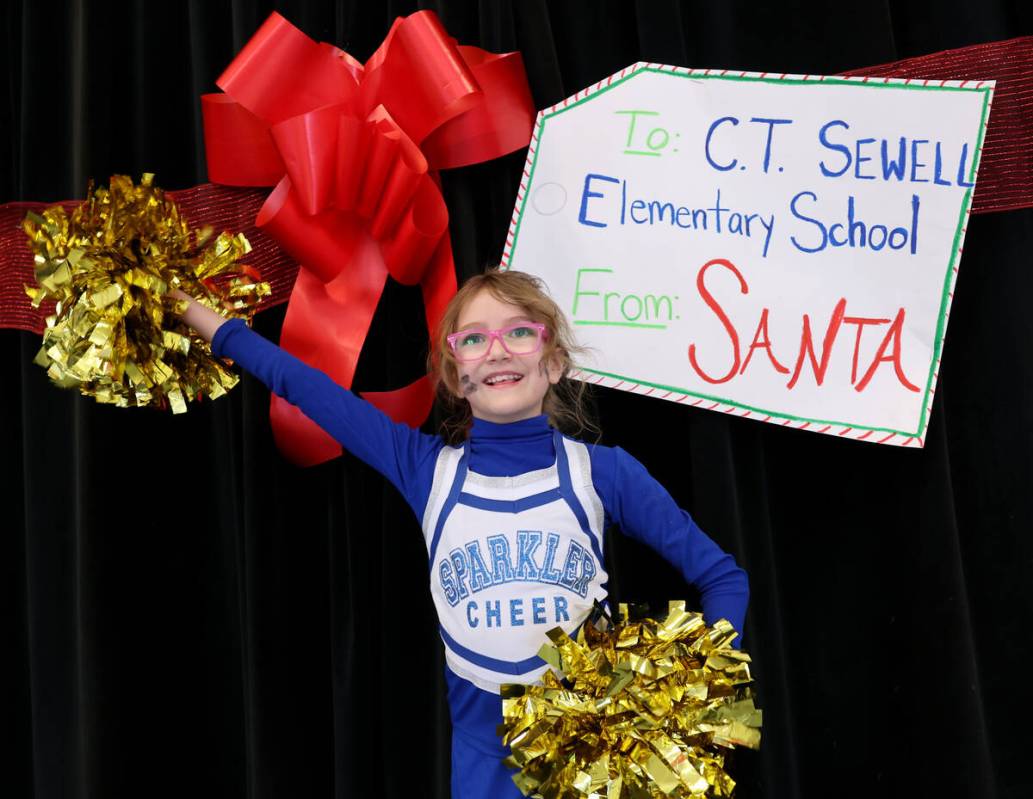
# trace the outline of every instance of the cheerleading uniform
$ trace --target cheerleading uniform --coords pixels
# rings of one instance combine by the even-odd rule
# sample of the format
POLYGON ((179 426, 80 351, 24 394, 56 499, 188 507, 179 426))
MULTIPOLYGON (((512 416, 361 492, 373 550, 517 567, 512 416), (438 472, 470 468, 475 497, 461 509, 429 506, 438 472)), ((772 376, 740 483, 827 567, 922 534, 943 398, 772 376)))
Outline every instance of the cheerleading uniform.
POLYGON ((557 626, 572 634, 589 614, 594 601, 605 599, 607 575, 603 558, 603 532, 610 522, 658 551, 700 590, 704 616, 709 623, 724 617, 741 631, 748 598, 747 575, 693 521, 635 459, 619 448, 586 445, 558 434, 542 416, 505 425, 475 419, 468 440, 456 447, 387 418, 380 411, 234 320, 221 325, 212 342, 213 353, 233 359, 322 427, 345 448, 383 474, 400 491, 421 522, 430 562, 430 583, 445 651, 448 699, 453 726, 452 796, 474 799, 521 796, 501 762, 506 753, 495 731, 501 720, 500 683, 531 683, 547 668, 537 655, 547 631, 557 626))

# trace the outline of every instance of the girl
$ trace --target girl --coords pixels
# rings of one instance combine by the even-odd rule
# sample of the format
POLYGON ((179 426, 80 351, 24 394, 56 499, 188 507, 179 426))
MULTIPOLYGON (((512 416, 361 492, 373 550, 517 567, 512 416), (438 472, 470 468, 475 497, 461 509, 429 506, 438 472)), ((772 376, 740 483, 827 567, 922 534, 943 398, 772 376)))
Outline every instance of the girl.
POLYGON ((421 522, 430 562, 430 589, 440 621, 453 732, 452 797, 520 797, 502 760, 506 753, 494 731, 501 720, 500 684, 535 682, 547 667, 537 655, 548 630, 558 625, 572 634, 607 593, 602 534, 610 522, 660 552, 701 592, 704 616, 710 624, 723 616, 741 631, 748 598, 747 575, 711 541, 636 460, 619 448, 587 445, 557 432, 557 424, 584 426, 580 400, 583 384, 568 379, 574 348, 567 321, 537 279, 525 273, 490 271, 469 280, 455 296, 444 315, 430 360, 440 399, 452 415, 442 439, 393 422, 358 397, 249 330, 241 320, 228 321, 192 301, 183 318, 209 340, 216 355, 231 358, 309 416, 350 451, 382 473, 399 489, 421 522))

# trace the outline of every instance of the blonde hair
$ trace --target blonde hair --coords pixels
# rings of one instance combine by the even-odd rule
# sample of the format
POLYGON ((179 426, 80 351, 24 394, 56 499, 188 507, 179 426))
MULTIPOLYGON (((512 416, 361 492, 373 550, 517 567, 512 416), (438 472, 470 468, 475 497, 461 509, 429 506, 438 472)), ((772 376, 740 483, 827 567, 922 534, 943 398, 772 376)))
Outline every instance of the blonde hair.
POLYGON ((482 291, 488 291, 495 299, 523 308, 530 320, 545 324, 548 334, 544 343, 541 358, 544 363, 556 358, 561 368, 561 377, 557 383, 549 387, 543 400, 543 410, 552 426, 564 433, 575 436, 587 433, 597 438, 599 433, 587 408, 586 384, 568 376, 574 365, 572 356, 586 351, 577 345, 564 313, 546 292, 543 282, 539 278, 523 272, 502 270, 493 267, 482 274, 476 275, 466 281, 449 303, 438 326, 428 361, 428 370, 435 384, 437 397, 444 412, 442 435, 449 444, 458 444, 467 438, 472 420, 472 412, 468 401, 461 396, 457 363, 447 340, 449 334, 456 332, 460 315, 467 303, 482 291))

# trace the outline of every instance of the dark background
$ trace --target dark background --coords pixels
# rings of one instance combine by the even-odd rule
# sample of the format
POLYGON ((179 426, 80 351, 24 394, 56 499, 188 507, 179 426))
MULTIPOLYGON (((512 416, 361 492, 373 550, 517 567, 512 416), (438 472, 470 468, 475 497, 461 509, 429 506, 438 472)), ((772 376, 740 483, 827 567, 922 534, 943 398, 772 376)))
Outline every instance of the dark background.
MULTIPOLYGON (((45 798, 216 795, 224 797, 446 796, 449 742, 441 662, 419 527, 394 489, 350 456, 307 471, 289 466, 272 447, 265 389, 247 377, 229 397, 179 415, 111 409, 51 387, 33 360, 39 337, 7 329, 0 332, 0 602, 5 670, 0 717, 7 733, 0 796, 45 798)), ((740 797, 1030 797, 1028 637, 1033 621, 1033 391, 1031 387, 1033 211, 971 217, 925 450, 883 447, 802 433, 606 390, 595 394, 605 442, 629 449, 750 573, 753 595, 746 631, 765 717, 763 749, 737 758, 740 797)), ((88 178, 153 171, 164 189, 184 188, 206 180, 198 99, 274 7, 313 38, 336 43, 364 61, 397 16, 432 7, 458 40, 495 51, 522 50, 536 105, 545 107, 637 60, 772 72, 829 73, 1033 32, 1033 7, 1023 2, 638 2, 256 2, 249 0, 115 3, 6 1, 3 6, 3 101, 0 105, 0 201, 81 198, 88 178)), ((444 174, 458 276, 470 276, 500 256, 524 154, 444 174)), ((415 291, 391 286, 381 305, 356 378, 358 388, 398 387, 420 374, 420 303, 415 291)), ((620 597, 660 602, 687 594, 673 570, 654 556, 614 534, 609 563, 620 597)), ((255 327, 276 339, 283 308, 260 314, 255 327)))

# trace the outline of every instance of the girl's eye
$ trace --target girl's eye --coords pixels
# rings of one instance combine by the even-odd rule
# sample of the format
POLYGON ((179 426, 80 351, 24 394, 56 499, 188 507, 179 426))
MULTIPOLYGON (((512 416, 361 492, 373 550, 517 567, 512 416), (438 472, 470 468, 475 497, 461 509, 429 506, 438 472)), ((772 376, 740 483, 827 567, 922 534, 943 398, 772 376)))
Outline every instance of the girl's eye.
POLYGON ((511 338, 524 338, 537 336, 537 330, 531 327, 522 326, 514 328, 509 331, 508 336, 511 338))
POLYGON ((475 346, 483 343, 485 339, 484 333, 469 333, 462 336, 459 340, 459 346, 475 346))

